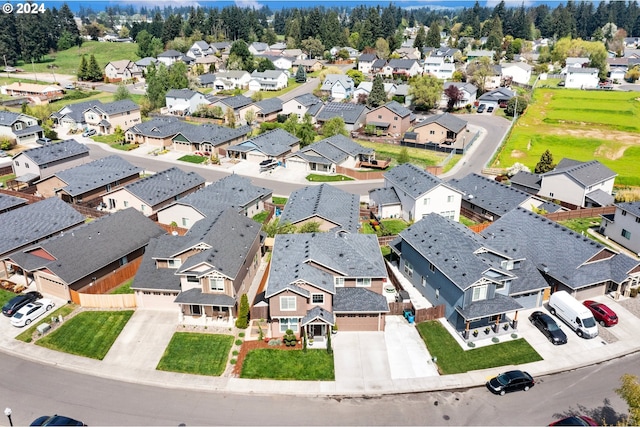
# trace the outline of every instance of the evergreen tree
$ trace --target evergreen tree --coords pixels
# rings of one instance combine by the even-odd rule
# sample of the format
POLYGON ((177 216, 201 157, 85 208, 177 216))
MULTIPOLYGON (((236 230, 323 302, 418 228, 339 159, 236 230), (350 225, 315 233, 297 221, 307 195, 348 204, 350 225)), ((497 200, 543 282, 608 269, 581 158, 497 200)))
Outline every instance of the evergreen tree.
POLYGON ((182 89, 188 87, 187 68, 185 63, 181 62, 175 62, 168 71, 168 89, 182 89))
POLYGON ((0 16, 0 55, 4 56, 3 61, 6 59, 7 65, 14 65, 20 56, 19 46, 17 36, 16 29, 15 14, 6 14, 2 13, 0 16))
POLYGON ((534 172, 537 174, 547 173, 555 168, 555 164, 553 164, 553 157, 550 151, 547 149, 541 156, 540 161, 536 164, 534 172))
POLYGON ((77 77, 79 81, 83 81, 88 80, 88 66, 85 55, 82 55, 80 64, 78 68, 77 75, 77 77))
POLYGON ((439 48, 441 44, 440 27, 436 20, 434 21, 429 28, 426 37, 425 45, 429 47, 439 48))
POLYGON ((303 83, 307 81, 307 77, 306 72, 304 66, 300 65, 297 70, 295 76, 295 81, 298 83, 303 83))
POLYGON ((90 81, 95 82, 103 80, 103 70, 99 65, 94 55, 92 54, 89 61, 87 71, 87 80, 90 81))
POLYGON ((378 107, 385 104, 387 100, 387 96, 384 89, 384 84, 382 76, 379 74, 377 74, 374 79, 371 91, 369 96, 367 100, 368 105, 374 108, 378 107))
POLYGON ((35 14, 21 14, 16 16, 16 23, 17 37, 22 58, 26 62, 39 62, 48 52, 46 29, 41 24, 39 16, 35 14))
POLYGON ((263 72, 267 70, 275 70, 276 68, 272 61, 268 58, 263 58, 258 62, 257 71, 259 72, 263 72))
POLYGON ((426 36, 424 26, 420 26, 420 27, 417 32, 414 42, 413 47, 418 49, 421 52, 426 43, 426 36))
POLYGON ((240 302, 236 321, 235 326, 240 329, 245 329, 248 327, 249 319, 249 311, 250 307, 249 306, 247 294, 242 294, 240 302))

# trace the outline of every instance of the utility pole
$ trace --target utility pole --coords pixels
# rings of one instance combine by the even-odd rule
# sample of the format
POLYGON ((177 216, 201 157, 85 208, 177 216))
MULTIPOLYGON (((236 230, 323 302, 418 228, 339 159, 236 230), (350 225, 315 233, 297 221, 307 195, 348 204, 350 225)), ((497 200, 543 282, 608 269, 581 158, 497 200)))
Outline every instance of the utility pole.
POLYGON ((32 64, 32 68, 34 73, 34 77, 37 84, 38 82, 37 75, 35 71, 35 67, 33 57, 31 60, 32 64))

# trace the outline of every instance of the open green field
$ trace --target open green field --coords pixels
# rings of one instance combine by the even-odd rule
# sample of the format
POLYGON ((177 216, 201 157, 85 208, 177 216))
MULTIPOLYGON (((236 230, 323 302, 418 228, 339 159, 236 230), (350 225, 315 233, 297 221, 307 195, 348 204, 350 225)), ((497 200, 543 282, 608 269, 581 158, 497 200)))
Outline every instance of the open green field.
POLYGON ((548 148, 557 164, 563 157, 582 161, 597 160, 619 174, 615 185, 640 186, 640 177, 637 166, 640 162, 640 101, 637 93, 631 92, 603 91, 586 91, 566 89, 559 90, 542 88, 535 91, 533 101, 524 115, 520 117, 509 138, 494 160, 493 167, 508 167, 517 162, 523 163, 533 170, 541 155, 548 148))

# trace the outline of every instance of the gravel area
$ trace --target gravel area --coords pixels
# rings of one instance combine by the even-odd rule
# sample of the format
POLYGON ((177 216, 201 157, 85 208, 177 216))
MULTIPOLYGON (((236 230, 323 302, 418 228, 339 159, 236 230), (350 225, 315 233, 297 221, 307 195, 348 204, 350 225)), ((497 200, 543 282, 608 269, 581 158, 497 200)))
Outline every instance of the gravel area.
POLYGON ((623 306, 623 307, 635 315, 635 316, 640 318, 640 297, 637 297, 633 298, 628 298, 620 299, 617 303, 623 306))
POLYGON ((606 342, 606 343, 611 344, 619 340, 618 339, 612 332, 610 332, 609 328, 598 325, 598 332, 599 330, 598 339, 600 339, 606 342))

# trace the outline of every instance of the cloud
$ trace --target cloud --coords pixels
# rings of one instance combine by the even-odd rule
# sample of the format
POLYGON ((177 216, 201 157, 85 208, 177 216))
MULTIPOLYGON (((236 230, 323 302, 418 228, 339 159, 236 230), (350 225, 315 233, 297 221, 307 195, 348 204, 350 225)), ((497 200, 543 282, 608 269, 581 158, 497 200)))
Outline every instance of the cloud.
MULTIPOLYGON (((521 6, 528 7, 534 6, 536 2, 533 0, 504 0, 505 4, 505 7, 510 8, 516 8, 521 6)), ((498 5, 502 0, 487 0, 485 6, 488 7, 494 7, 498 5)))
POLYGON ((242 8, 246 8, 259 9, 263 7, 263 5, 257 2, 259 1, 256 0, 235 0, 236 7, 237 6, 242 8))

